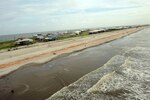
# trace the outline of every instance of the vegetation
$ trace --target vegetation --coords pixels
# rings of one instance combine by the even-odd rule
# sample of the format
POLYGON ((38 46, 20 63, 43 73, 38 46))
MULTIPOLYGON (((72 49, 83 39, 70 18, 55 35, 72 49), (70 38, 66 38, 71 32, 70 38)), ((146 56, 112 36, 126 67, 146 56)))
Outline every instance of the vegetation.
POLYGON ((0 50, 10 48, 16 47, 15 43, 13 42, 15 41, 8 41, 4 42, 0 42, 0 50))
POLYGON ((66 39, 75 37, 79 37, 83 36, 81 37, 89 35, 88 32, 81 32, 79 35, 73 34, 74 35, 70 34, 65 34, 58 37, 57 40, 58 40, 66 39))
MULTIPOLYGON (((59 36, 58 36, 56 40, 61 40, 75 37, 81 37, 89 35, 88 34, 88 32, 81 32, 81 33, 77 35, 75 34, 66 34, 59 36)), ((5 42, 0 42, 0 50, 5 49, 10 49, 18 46, 20 45, 15 45, 15 41, 7 41, 5 42)), ((32 37, 33 41, 34 39, 33 44, 37 42, 39 41, 37 41, 33 38, 32 37)))

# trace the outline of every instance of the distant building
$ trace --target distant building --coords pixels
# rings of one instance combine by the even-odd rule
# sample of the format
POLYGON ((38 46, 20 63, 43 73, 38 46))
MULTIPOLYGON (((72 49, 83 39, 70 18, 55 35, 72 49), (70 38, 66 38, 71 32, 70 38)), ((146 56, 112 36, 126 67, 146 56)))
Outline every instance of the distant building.
POLYGON ((35 39, 36 40, 43 41, 45 37, 41 34, 37 34, 33 36, 35 39))
POLYGON ((89 31, 89 34, 95 34, 105 32, 105 29, 101 29, 99 30, 95 30, 89 31))
POLYGON ((76 36, 77 35, 78 35, 82 32, 80 31, 76 31, 74 32, 76 36))
POLYGON ((53 41, 57 39, 58 37, 58 36, 51 34, 49 35, 47 35, 44 39, 44 41, 53 41))
POLYGON ((33 43, 33 39, 21 38, 20 38, 15 42, 17 46, 18 45, 25 45, 32 44, 33 43))

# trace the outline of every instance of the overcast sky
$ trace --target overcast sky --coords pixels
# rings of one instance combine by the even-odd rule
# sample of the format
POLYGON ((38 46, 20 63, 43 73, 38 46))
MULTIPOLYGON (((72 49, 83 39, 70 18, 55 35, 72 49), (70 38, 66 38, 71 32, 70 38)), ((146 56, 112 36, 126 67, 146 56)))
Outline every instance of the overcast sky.
POLYGON ((20 33, 33 32, 48 31, 55 30, 76 29, 80 28, 99 27, 111 26, 122 25, 143 24, 150 24, 150 1, 148 0, 0 0, 0 34, 11 34, 20 33))

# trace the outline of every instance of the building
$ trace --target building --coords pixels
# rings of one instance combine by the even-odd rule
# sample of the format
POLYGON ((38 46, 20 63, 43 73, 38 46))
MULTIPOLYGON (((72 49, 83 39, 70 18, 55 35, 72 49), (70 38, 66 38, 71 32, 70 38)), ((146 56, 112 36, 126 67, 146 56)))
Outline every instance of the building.
POLYGON ((105 29, 98 29, 100 30, 95 30, 89 31, 89 34, 95 34, 105 32, 105 29))
POLYGON ((15 42, 17 46, 18 45, 28 45, 33 43, 33 40, 31 39, 24 38, 20 38, 15 42))

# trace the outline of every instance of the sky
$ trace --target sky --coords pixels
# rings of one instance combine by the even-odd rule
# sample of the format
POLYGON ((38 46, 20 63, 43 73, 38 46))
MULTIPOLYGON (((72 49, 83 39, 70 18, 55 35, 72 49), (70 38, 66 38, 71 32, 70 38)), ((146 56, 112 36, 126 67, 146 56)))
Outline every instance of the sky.
POLYGON ((78 29, 83 28, 105 27, 110 26, 126 25, 145 24, 150 24, 150 4, 149 0, 0 0, 0 35, 11 34, 15 34, 33 32, 51 31, 58 30, 78 29))

